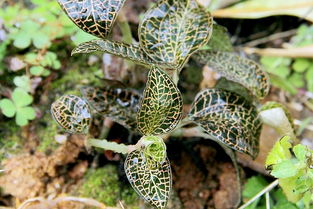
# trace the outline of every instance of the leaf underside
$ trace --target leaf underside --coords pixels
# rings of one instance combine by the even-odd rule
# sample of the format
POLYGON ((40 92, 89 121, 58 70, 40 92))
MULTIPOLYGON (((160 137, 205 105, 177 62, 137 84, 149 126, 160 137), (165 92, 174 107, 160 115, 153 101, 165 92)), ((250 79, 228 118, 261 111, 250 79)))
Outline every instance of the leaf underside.
POLYGON ((175 128, 179 122, 181 118, 182 114, 182 109, 183 105, 181 93, 167 73, 155 67, 149 71, 148 79, 141 104, 140 110, 137 116, 137 123, 139 131, 144 135, 160 135, 169 132, 175 128))
POLYGON ((71 20, 80 28, 84 31, 100 38, 105 38, 110 32, 118 14, 123 5, 126 0, 58 0, 58 1, 62 8, 71 20))
POLYGON ((203 128, 205 132, 213 137, 213 139, 217 140, 235 150, 246 153, 255 158, 258 153, 259 138, 261 129, 261 122, 255 107, 242 97, 234 93, 222 90, 214 89, 206 89, 198 94, 192 106, 189 116, 190 119, 195 122, 203 128))
POLYGON ((79 97, 72 95, 64 95, 53 103, 51 106, 51 112, 53 117, 58 124, 67 131, 71 133, 87 133, 90 123, 91 119, 91 115, 90 110, 87 103, 82 99, 79 97))
POLYGON ((101 114, 110 118, 114 121, 122 125, 131 130, 136 130, 137 126, 136 117, 137 113, 139 110, 139 102, 141 98, 140 94, 133 90, 118 88, 106 87, 102 88, 96 87, 83 87, 81 90, 82 95, 95 110, 101 114))
POLYGON ((159 67, 173 68, 173 66, 167 63, 161 62, 157 62, 153 60, 148 56, 146 54, 139 46, 126 44, 125 43, 107 40, 103 40, 99 39, 100 40, 94 40, 87 42, 81 44, 75 48, 72 52, 72 54, 85 53, 97 52, 98 51, 107 53, 127 59, 128 59, 136 63, 147 66, 154 65, 161 66, 159 67))
POLYGON ((124 164, 125 172, 130 183, 136 192, 142 197, 149 203, 157 208, 165 208, 166 205, 169 198, 172 185, 172 176, 169 159, 167 159, 157 167, 149 167, 144 158, 143 152, 139 150, 136 150, 130 153, 129 153, 124 164))
POLYGON ((211 35, 213 22, 211 15, 194 0, 181 0, 177 1, 169 0, 160 0, 146 13, 139 29, 139 37, 141 46, 152 59, 158 62, 165 62, 170 63, 176 66, 176 69, 181 69, 192 53, 202 46, 207 43, 211 35))
POLYGON ((224 77, 229 80, 239 83, 248 89, 252 94, 258 98, 262 99, 268 94, 270 85, 268 77, 266 73, 262 70, 261 66, 252 60, 240 57, 234 53, 230 52, 219 52, 204 50, 206 51, 201 51, 194 54, 193 59, 202 64, 210 66, 215 71, 219 73, 224 77))

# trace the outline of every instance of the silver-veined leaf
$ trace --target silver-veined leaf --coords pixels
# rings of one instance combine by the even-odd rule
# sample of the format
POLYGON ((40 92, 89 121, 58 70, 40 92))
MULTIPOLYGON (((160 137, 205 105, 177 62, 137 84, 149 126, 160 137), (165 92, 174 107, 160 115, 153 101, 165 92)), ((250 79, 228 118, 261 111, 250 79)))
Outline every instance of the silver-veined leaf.
POLYGON ((145 200, 149 203, 157 208, 165 208, 170 195, 170 193, 172 186, 172 176, 169 159, 168 161, 167 157, 160 165, 155 167, 151 167, 147 164, 142 150, 136 150, 130 153, 129 153, 124 164, 125 172, 130 183, 136 192, 145 200))
POLYGON ((161 62, 162 61, 157 62, 153 60, 148 56, 146 54, 139 46, 126 44, 125 43, 107 40, 103 40, 99 39, 100 40, 94 40, 87 42, 83 43, 78 46, 72 51, 72 56, 73 54, 84 53, 88 53, 95 52, 99 51, 107 53, 127 59, 128 59, 136 63, 141 64, 147 66, 156 65, 161 67, 172 68, 173 66, 167 63, 161 62))
POLYGON ((125 1, 126 0, 58 0, 58 1, 62 8, 68 16, 77 26, 83 30, 88 33, 96 36, 100 38, 105 38, 110 32, 117 16, 119 12, 125 1))
POLYGON ((145 14, 139 29, 139 37, 141 46, 151 58, 157 62, 166 62, 176 66, 177 69, 181 69, 191 54, 195 52, 199 48, 207 43, 211 35, 212 29, 212 18, 210 14, 194 0, 181 0, 177 1, 169 0, 160 0, 145 14))
POLYGON ((111 87, 105 87, 101 88, 97 87, 84 87, 80 90, 83 96, 94 109, 101 114, 110 118, 114 121, 132 130, 136 130, 137 125, 136 120, 136 116, 139 109, 139 102, 141 98, 140 94, 133 90, 111 87))
POLYGON ((215 71, 219 73, 224 77, 229 80, 239 83, 248 89, 252 94, 261 99, 268 95, 270 85, 268 77, 266 73, 262 70, 261 66, 252 60, 240 57, 234 53, 230 52, 219 52, 204 50, 194 54, 193 59, 202 64, 206 64, 211 67, 215 71))
POLYGON ((254 157, 258 154, 259 139, 261 128, 261 123, 256 108, 250 103, 242 97, 232 92, 216 89, 206 89, 198 94, 193 102, 191 110, 188 117, 203 128, 206 133, 210 135, 213 139, 221 142, 231 148, 238 151, 246 153, 254 157))
POLYGON ((181 119, 183 103, 182 102, 182 96, 179 90, 167 73, 155 67, 149 71, 148 79, 144 93, 142 101, 141 100, 140 110, 137 116, 137 123, 139 131, 144 135, 160 135, 169 132, 175 128, 181 119))
POLYGON ((64 95, 53 103, 51 106, 51 112, 53 117, 58 124, 67 131, 71 133, 87 133, 88 131, 91 119, 91 113, 88 105, 86 101, 74 95, 64 95))

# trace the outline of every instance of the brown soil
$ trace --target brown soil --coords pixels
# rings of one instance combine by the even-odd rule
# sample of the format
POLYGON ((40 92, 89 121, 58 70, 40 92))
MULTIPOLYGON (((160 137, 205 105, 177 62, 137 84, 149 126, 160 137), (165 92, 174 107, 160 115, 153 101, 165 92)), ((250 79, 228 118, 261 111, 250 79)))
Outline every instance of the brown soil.
POLYGON ((240 197, 238 193, 238 186, 236 178, 236 172, 230 160, 225 162, 225 157, 226 153, 221 149, 211 146, 197 145, 192 148, 192 155, 190 152, 183 150, 176 155, 175 159, 171 161, 173 172, 173 176, 174 188, 177 192, 179 197, 180 198, 185 209, 198 209, 211 208, 222 209, 235 208, 237 202, 240 197), (197 167, 199 164, 193 156, 194 153, 197 157, 198 156, 204 167, 197 167))

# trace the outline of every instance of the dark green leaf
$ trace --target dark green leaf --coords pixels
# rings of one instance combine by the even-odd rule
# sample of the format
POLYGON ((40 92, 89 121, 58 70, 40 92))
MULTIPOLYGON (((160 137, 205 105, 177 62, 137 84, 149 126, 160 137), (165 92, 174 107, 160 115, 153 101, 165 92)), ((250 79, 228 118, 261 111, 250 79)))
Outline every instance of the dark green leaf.
POLYGON ((206 51, 201 51, 195 54, 193 57, 195 60, 202 64, 206 64, 212 68, 212 69, 220 74, 227 79, 235 82, 239 83, 248 89, 251 93, 259 98, 264 98, 268 94, 270 85, 267 74, 263 71, 259 65, 253 61, 249 59, 242 58, 234 53, 228 52, 215 52, 204 50, 206 51))
POLYGON ((165 208, 170 195, 170 193, 172 186, 172 176, 169 159, 167 159, 157 167, 150 167, 146 162, 143 152, 139 150, 136 150, 127 155, 124 167, 125 168, 125 172, 130 183, 136 192, 149 203, 158 208, 165 208))
POLYGON ((216 89, 206 89, 198 94, 193 102, 191 110, 189 114, 189 118, 201 126, 207 134, 213 137, 213 139, 221 142, 235 150, 246 153, 254 157, 258 154, 259 139, 261 128, 261 124, 255 107, 242 97, 234 93, 216 89))
POLYGON ((219 51, 230 52, 234 51, 233 48, 232 44, 230 39, 226 28, 222 26, 217 24, 213 24, 213 31, 212 36, 209 41, 207 45, 208 46, 210 51, 219 51))
POLYGON ((79 97, 72 95, 64 95, 53 103, 51 106, 51 112, 53 117, 58 124, 67 131, 71 133, 87 133, 90 123, 91 119, 91 115, 90 110, 87 104, 84 100, 79 97))
POLYGON ((63 9, 72 21, 79 27, 86 32, 96 36, 100 38, 105 38, 110 32, 117 16, 119 12, 125 1, 126 0, 57 0, 63 9))
POLYGON ((193 53, 208 42, 212 32, 212 16, 194 0, 181 0, 177 1, 169 0, 160 0, 145 14, 139 30, 139 35, 140 43, 143 48, 150 57, 157 62, 166 62, 176 66, 177 69, 181 69, 192 53, 193 53))
POLYGON ((157 68, 152 68, 149 73, 148 79, 141 104, 140 110, 138 114, 137 119, 138 128, 142 134, 147 135, 160 135, 169 132, 175 128, 181 119, 183 106, 181 93, 167 73, 157 68))
POLYGON ((72 51, 72 56, 73 54, 82 53, 89 53, 99 51, 115 55, 132 61, 143 65, 149 66, 154 65, 163 66, 169 68, 173 67, 171 65, 163 62, 157 62, 153 60, 148 56, 146 54, 139 46, 133 45, 129 45, 121 42, 117 42, 108 40, 102 40, 98 39, 100 40, 94 40, 87 42, 83 43, 78 46, 72 51))
POLYGON ((136 119, 137 112, 139 111, 139 102, 141 97, 140 94, 133 90, 118 88, 106 87, 102 88, 92 87, 83 87, 81 90, 82 95, 95 110, 100 113, 106 116, 130 129, 136 130, 137 126, 136 119))

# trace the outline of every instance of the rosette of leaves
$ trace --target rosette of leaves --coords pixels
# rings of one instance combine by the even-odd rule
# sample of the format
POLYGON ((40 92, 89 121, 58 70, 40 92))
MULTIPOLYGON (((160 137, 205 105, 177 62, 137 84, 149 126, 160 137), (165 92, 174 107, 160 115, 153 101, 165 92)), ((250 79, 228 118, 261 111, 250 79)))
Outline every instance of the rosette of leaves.
MULTIPOLYGON (((132 102, 133 96, 126 96, 123 94, 134 95, 125 89, 113 88, 84 88, 81 93, 91 106, 99 112, 128 127, 137 129, 143 136, 136 145, 128 146, 114 143, 103 140, 89 140, 91 145, 108 149, 128 155, 125 162, 125 171, 129 181, 137 193, 156 208, 164 208, 169 198, 172 182, 169 161, 166 156, 166 147, 163 141, 162 136, 171 132, 177 127, 182 118, 182 97, 176 83, 178 74, 193 53, 195 58, 204 57, 200 63, 207 64, 208 58, 212 57, 211 63, 215 65, 216 70, 229 80, 239 83, 250 91, 252 95, 262 99, 268 92, 268 83, 266 75, 257 64, 249 60, 243 60, 232 52, 231 43, 222 47, 217 44, 225 42, 217 38, 208 43, 212 33, 213 22, 211 15, 207 12, 194 0, 173 1, 169 0, 160 0, 145 13, 139 28, 139 45, 129 44, 105 39, 111 28, 105 27, 98 29, 102 24, 111 27, 113 19, 100 21, 98 17, 100 11, 105 18, 110 8, 103 10, 103 4, 98 4, 98 1, 71 1, 61 0, 60 3, 70 17, 83 30, 101 38, 93 41, 83 43, 73 50, 72 54, 81 53, 88 53, 98 51, 109 53, 149 67, 150 69, 146 86, 140 104, 137 99, 132 102), (207 51, 198 52, 199 48, 205 48, 208 42, 207 51), (96 12, 93 18, 88 16, 91 12, 96 12), (91 8, 99 6, 96 10, 91 8), (169 76, 173 74, 173 79, 169 76), (222 62, 225 58, 226 62, 222 62)), ((243 97, 234 92, 221 89, 206 89, 197 95, 186 120, 196 124, 201 128, 206 137, 222 143, 235 150, 246 153, 254 157, 258 154, 258 141, 261 125, 255 106, 243 97)), ((225 35, 226 31, 216 27, 219 34, 225 35)), ((115 4, 121 6, 124 1, 117 0, 115 4)), ((66 120, 69 124, 71 116, 76 117, 72 112, 70 117, 66 120)), ((115 7, 114 16, 118 11, 119 7, 115 7)), ((106 3, 114 1, 102 1, 106 3)))
POLYGON ((181 119, 182 113, 182 97, 180 92, 168 74, 157 68, 152 68, 149 73, 148 79, 137 117, 137 122, 138 130, 144 135, 143 140, 144 148, 129 153, 125 162, 125 171, 129 181, 136 192, 148 202, 158 208, 164 208, 168 201, 171 189, 172 181, 171 171, 169 161, 166 157, 166 147, 160 135, 165 134, 173 130, 177 125, 181 119))
POLYGON ((9 117, 11 118, 15 116, 15 120, 17 125, 22 126, 27 125, 29 120, 31 120, 35 119, 36 113, 35 115, 35 110, 30 106, 28 106, 32 103, 33 99, 32 96, 27 93, 27 92, 20 88, 17 88, 13 91, 11 99, 1 99, 0 102, 0 108, 5 116, 9 117))
MULTIPOLYGON (((104 147, 121 153, 128 154, 125 164, 125 171, 129 181, 136 192, 148 202, 158 208, 165 208, 171 191, 172 179, 170 164, 166 156, 166 147, 161 136, 173 130, 177 125, 181 119, 182 113, 182 97, 180 92, 177 87, 168 74, 162 70, 155 67, 150 70, 147 83, 137 116, 137 129, 144 135, 135 150, 128 153, 128 149, 126 145, 120 145, 102 140, 90 140, 104 147)), ((59 125, 69 132, 74 133, 83 133, 88 130, 90 119, 90 112, 87 103, 82 99, 76 96, 70 95, 66 95, 54 102, 51 107, 52 115, 59 125)), ((108 94, 108 92, 102 92, 102 100, 99 95, 92 98, 93 89, 84 88, 83 91, 84 96, 89 98, 89 103, 97 110, 106 114, 109 109, 106 103, 102 104, 102 101, 109 102, 117 101, 120 98, 118 94, 108 94)), ((101 92, 98 88, 97 94, 101 92)), ((117 107, 115 103, 113 106, 117 107)))

